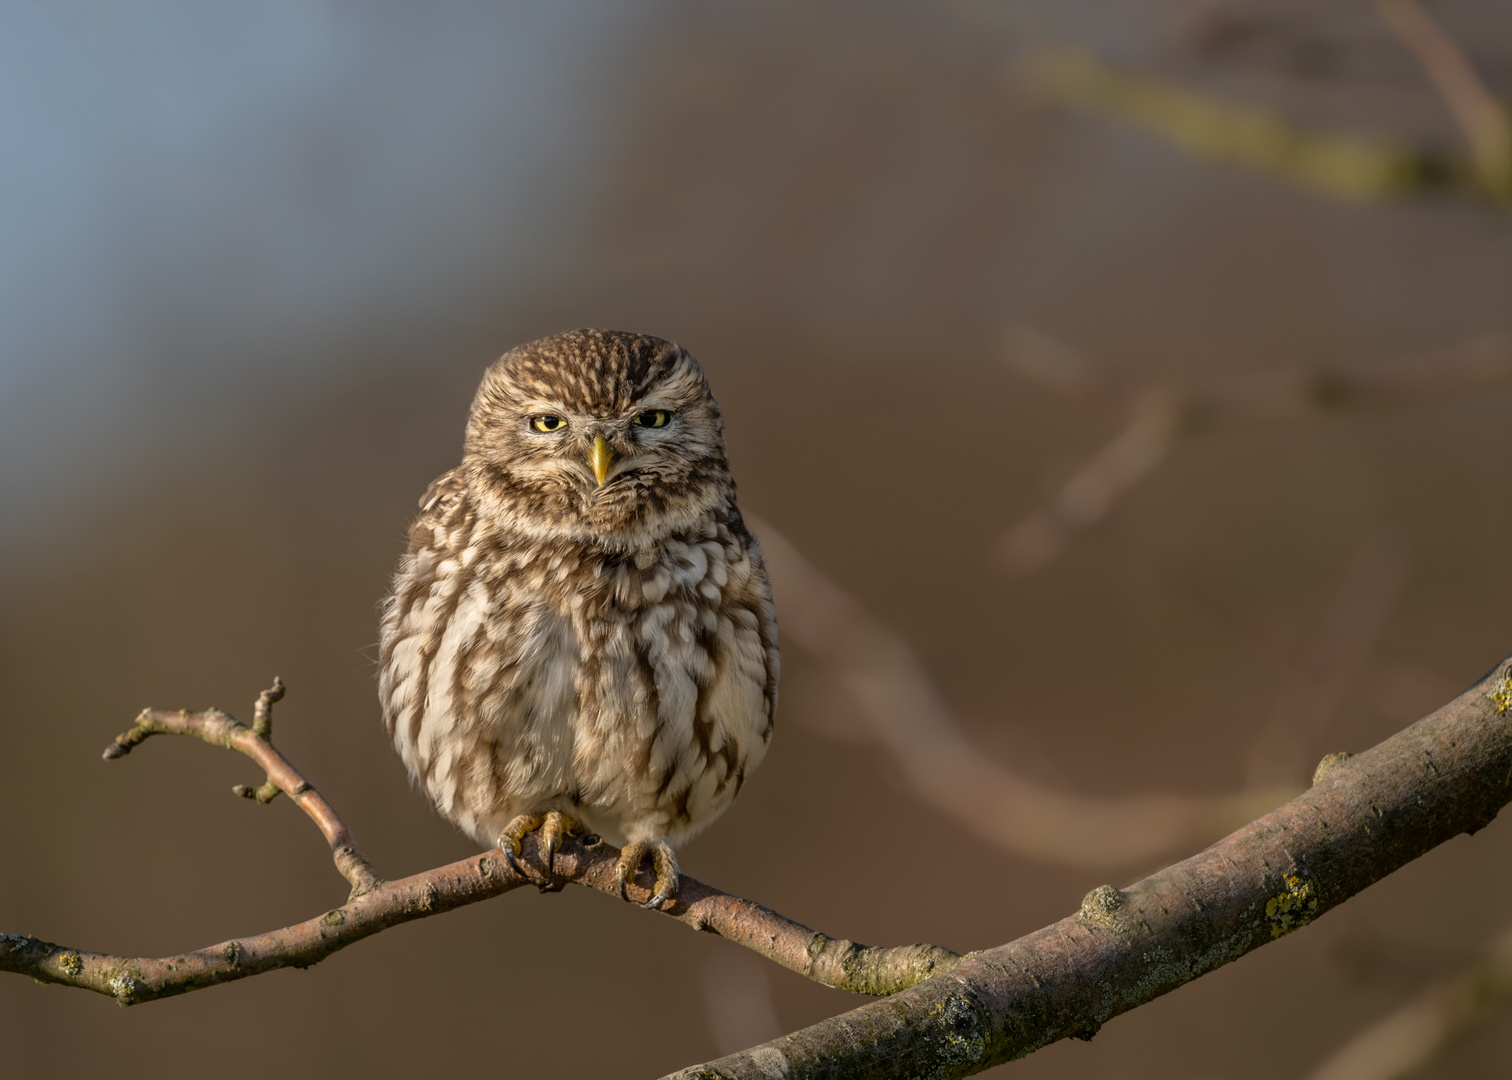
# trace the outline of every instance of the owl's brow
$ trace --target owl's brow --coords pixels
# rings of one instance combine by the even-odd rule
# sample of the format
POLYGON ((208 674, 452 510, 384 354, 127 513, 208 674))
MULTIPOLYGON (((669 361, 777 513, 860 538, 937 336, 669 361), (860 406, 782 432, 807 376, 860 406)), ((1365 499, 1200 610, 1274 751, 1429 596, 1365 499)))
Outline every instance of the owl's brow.
POLYGON ((529 402, 519 407, 518 415, 526 418, 542 415, 556 415, 575 420, 593 422, 608 422, 625 420, 650 408, 670 409, 671 405, 648 399, 645 401, 636 403, 626 409, 609 412, 585 411, 568 407, 559 403, 541 402, 529 402))
POLYGON ((537 396, 521 398, 511 406, 522 415, 529 416, 552 414, 595 420, 612 420, 628 418, 648 409, 673 409, 683 403, 683 398, 668 391, 672 388, 658 386, 641 395, 623 408, 604 411, 593 411, 569 406, 560 400, 537 396))
POLYGON ((582 415, 575 410, 570 408, 560 401, 535 398, 537 399, 527 399, 516 404, 515 408, 524 415, 552 414, 569 415, 582 415))

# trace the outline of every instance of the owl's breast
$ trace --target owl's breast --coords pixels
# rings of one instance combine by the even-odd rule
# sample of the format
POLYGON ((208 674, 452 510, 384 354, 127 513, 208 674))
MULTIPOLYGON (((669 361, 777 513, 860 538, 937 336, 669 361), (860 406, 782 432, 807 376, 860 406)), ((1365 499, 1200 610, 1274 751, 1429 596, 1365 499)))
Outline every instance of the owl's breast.
POLYGON ((516 814, 569 808, 610 839, 684 838, 711 822, 733 799, 769 744, 776 701, 777 646, 770 591, 755 544, 742 530, 719 519, 696 531, 626 554, 567 544, 531 544, 479 536, 468 528, 429 532, 403 565, 383 625, 380 683, 389 731, 410 773, 445 816, 485 843, 516 814))
POLYGON ((668 541, 635 563, 619 567, 606 589, 602 606, 583 613, 584 635, 595 636, 584 653, 584 670, 592 670, 591 692, 579 696, 585 707, 580 719, 575 761, 595 802, 613 806, 621 823, 604 829, 630 837, 661 835, 682 839, 708 824, 728 805, 764 754, 772 731, 777 659, 770 595, 758 556, 729 531, 710 529, 707 535, 668 541))
POLYGON ((572 789, 572 716, 576 698, 575 680, 582 648, 571 617, 551 601, 541 571, 530 557, 467 543, 449 551, 423 550, 403 565, 382 629, 380 686, 389 732, 413 779, 424 788, 442 814, 476 836, 487 837, 499 821, 572 789))

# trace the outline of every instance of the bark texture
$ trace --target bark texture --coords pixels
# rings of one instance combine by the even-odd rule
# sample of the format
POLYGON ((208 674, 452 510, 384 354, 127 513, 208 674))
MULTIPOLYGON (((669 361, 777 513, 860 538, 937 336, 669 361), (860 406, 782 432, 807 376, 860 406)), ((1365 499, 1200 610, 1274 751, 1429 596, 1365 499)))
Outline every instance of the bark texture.
POLYGON ((677 1080, 773 1080, 777 1078, 946 1078, 970 1075, 1067 1037, 1090 1038, 1111 1019, 1297 929, 1440 843, 1488 824, 1512 797, 1512 681, 1505 661, 1486 678, 1444 707, 1368 752, 1324 758, 1310 790, 1196 855, 1121 890, 1107 884, 1090 891, 1076 914, 1009 944, 967 956, 951 971, 890 997, 755 1048, 673 1074, 677 1080))
MULTIPOLYGON (((552 891, 572 882, 618 896, 617 849, 605 843, 586 848, 574 837, 556 854, 554 872, 548 875, 534 834, 527 838, 517 874, 495 850, 398 880, 381 882, 340 906, 302 923, 167 958, 129 958, 63 946, 24 935, 0 934, 0 969, 107 994, 123 1005, 137 1004, 283 968, 312 966, 344 947, 394 925, 438 914, 529 885, 552 891)), ((682 876, 679 901, 662 912, 692 927, 735 941, 800 974, 832 987, 868 994, 889 994, 949 969, 961 959, 948 949, 927 945, 872 948, 813 931, 761 905, 682 876)), ((627 899, 639 903, 651 895, 654 884, 648 871, 629 889, 627 899)))
MULTIPOLYGON (((536 834, 530 834, 514 867, 496 849, 393 882, 381 879, 357 847, 347 824, 323 796, 272 745, 272 705, 284 695, 283 683, 278 680, 258 698, 251 728, 216 708, 199 712, 147 710, 104 751, 106 760, 118 760, 153 735, 184 735, 245 754, 262 767, 268 779, 261 786, 236 785, 234 792, 264 805, 284 792, 317 826, 328 843, 335 866, 352 887, 346 904, 302 923, 167 958, 130 958, 63 946, 25 935, 0 934, 0 970, 110 995, 121 1005, 133 1005, 287 967, 309 967, 348 945, 391 926, 484 900, 526 885, 553 892, 572 882, 639 904, 652 895, 654 884, 646 873, 623 889, 616 870, 619 850, 594 838, 569 837, 549 867, 536 834)), ((763 906, 682 875, 677 899, 658 910, 696 929, 725 937, 809 978, 835 988, 876 995, 892 993, 949 969, 961 959, 950 950, 926 944, 874 948, 816 932, 763 906)))

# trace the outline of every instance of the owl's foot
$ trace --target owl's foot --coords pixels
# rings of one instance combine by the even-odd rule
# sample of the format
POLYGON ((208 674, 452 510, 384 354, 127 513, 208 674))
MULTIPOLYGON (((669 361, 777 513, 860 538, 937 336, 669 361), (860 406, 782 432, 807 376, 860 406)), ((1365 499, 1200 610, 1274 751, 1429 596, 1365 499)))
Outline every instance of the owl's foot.
POLYGON ((673 849, 665 840, 649 841, 632 841, 623 847, 616 865, 616 874, 619 884, 619 892, 622 899, 627 899, 626 886, 636 875, 643 860, 647 854, 651 855, 656 876, 653 894, 649 900, 642 904, 643 908, 655 910, 670 902, 675 902, 678 894, 679 870, 673 849))
POLYGON ((498 843, 505 860, 510 869, 518 873, 519 869, 516 859, 521 851, 521 842, 526 834, 538 830, 540 843, 545 853, 548 871, 554 871, 554 857, 563 839, 568 836, 586 832, 582 823, 572 816, 554 810, 544 814, 523 814, 516 817, 506 826, 499 838, 498 843))
POLYGON ((548 871, 554 871, 554 859, 562 840, 569 836, 586 834, 587 830, 583 823, 574 817, 557 811, 550 811, 546 816, 540 831, 540 839, 546 854, 548 871))

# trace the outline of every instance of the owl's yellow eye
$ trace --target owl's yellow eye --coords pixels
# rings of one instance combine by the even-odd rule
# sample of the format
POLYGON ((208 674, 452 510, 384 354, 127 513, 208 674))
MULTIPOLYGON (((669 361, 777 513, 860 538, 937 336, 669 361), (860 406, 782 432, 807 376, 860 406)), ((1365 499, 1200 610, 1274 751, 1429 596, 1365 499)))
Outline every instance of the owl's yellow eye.
POLYGON ((658 428, 666 425, 671 414, 663 410, 650 410, 637 415, 634 419, 634 423, 640 426, 658 428))
POLYGON ((558 430, 564 426, 564 420, 558 416, 548 414, 534 417, 530 422, 533 429, 540 432, 550 432, 558 430))

